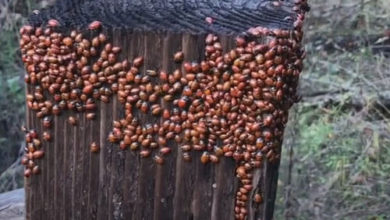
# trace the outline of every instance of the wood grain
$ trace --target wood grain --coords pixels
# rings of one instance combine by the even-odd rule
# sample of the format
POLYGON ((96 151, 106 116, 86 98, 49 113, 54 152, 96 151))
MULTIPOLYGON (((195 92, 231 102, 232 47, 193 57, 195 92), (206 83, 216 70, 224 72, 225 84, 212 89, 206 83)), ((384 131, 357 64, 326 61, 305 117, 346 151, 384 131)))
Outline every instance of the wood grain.
MULTIPOLYGON (((24 178, 25 190, 26 216, 26 220, 30 220, 31 218, 31 206, 32 204, 30 199, 31 199, 32 190, 31 187, 31 179, 29 178, 24 178)), ((28 110, 27 103, 26 105, 26 127, 27 129, 31 129, 32 125, 32 117, 31 119, 32 112, 28 110)), ((30 93, 32 91, 31 86, 27 85, 26 88, 26 93, 30 93)))
MULTIPOLYGON (((134 152, 127 152, 125 155, 125 171, 123 185, 122 187, 124 199, 123 210, 123 216, 127 216, 130 220, 132 217, 134 212, 137 195, 138 184, 139 168, 139 162, 140 160, 139 155, 134 152)), ((138 56, 139 51, 136 50, 138 42, 139 34, 132 32, 128 32, 124 34, 124 40, 121 45, 123 46, 123 51, 128 60, 131 61, 138 56)), ((121 113, 121 119, 124 115, 124 112, 121 113)))

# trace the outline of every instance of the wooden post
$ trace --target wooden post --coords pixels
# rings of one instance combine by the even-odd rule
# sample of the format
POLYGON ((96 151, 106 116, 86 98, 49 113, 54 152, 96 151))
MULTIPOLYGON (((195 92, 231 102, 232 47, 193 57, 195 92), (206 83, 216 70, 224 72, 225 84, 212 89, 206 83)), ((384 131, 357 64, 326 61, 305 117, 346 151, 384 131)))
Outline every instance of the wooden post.
MULTIPOLYGON (((35 146, 33 151, 41 149, 46 153, 41 160, 33 160, 35 165, 30 167, 30 172, 36 166, 40 166, 40 175, 27 174, 25 185, 26 193, 26 218, 30 220, 59 219, 106 219, 205 220, 240 219, 237 213, 236 194, 244 187, 237 177, 237 168, 240 164, 231 157, 219 156, 219 162, 203 164, 200 160, 204 151, 190 151, 191 161, 187 162, 182 159, 183 150, 179 144, 173 140, 168 140, 168 145, 172 152, 166 157, 163 165, 156 164, 152 158, 159 153, 153 151, 151 158, 141 158, 139 151, 121 150, 117 143, 111 143, 108 139, 108 135, 113 128, 113 122, 126 118, 125 108, 116 92, 109 98, 109 102, 98 101, 94 120, 87 120, 88 111, 76 112, 64 109, 59 115, 48 114, 52 119, 51 127, 45 127, 38 113, 42 111, 42 106, 34 110, 34 102, 44 102, 37 99, 37 85, 42 85, 42 80, 32 84, 32 76, 42 69, 28 69, 32 65, 39 66, 39 62, 28 61, 27 42, 21 42, 22 51, 28 74, 27 94, 35 96, 28 101, 27 128, 35 130, 41 140, 45 131, 50 133, 52 141, 42 141, 42 147, 35 146), (98 153, 91 152, 90 146, 93 141, 101 148, 98 153), (68 122, 71 116, 76 119, 78 125, 74 126, 68 122)), ((171 73, 180 68, 185 79, 186 70, 182 63, 173 62, 173 55, 179 51, 184 52, 184 63, 200 63, 206 59, 205 54, 207 32, 214 28, 210 23, 216 22, 215 31, 228 25, 239 25, 241 21, 245 24, 257 19, 235 9, 231 11, 213 11, 215 21, 210 21, 204 13, 200 19, 188 13, 186 19, 176 21, 183 27, 183 31, 159 31, 137 30, 129 28, 105 28, 104 23, 102 31, 112 45, 120 47, 121 51, 115 59, 119 61, 126 60, 131 61, 138 57, 144 57, 144 64, 138 69, 143 77, 148 70, 164 71, 171 73), (193 31, 204 28, 204 33, 193 33, 193 31), (187 25, 191 31, 186 30, 187 25)), ((257 220, 272 220, 277 185, 279 161, 276 154, 280 154, 281 133, 277 133, 280 143, 272 152, 264 150, 264 158, 258 168, 250 168, 252 186, 245 195, 246 219, 257 220)), ((301 49, 291 46, 290 58, 286 55, 284 67, 295 65, 291 73, 283 72, 283 82, 288 85, 282 101, 272 101, 276 109, 287 110, 295 96, 295 89, 301 66, 301 49)), ((279 30, 265 29, 249 30, 244 38, 252 39, 259 44, 268 45, 272 49, 273 40, 278 39, 282 42, 290 40, 300 44, 300 26, 294 30, 279 30)), ((239 34, 216 34, 222 46, 222 56, 237 48, 236 38, 239 34)), ((134 107, 131 114, 140 120, 140 125, 164 123, 163 118, 142 113, 139 109, 134 107)), ((53 14, 48 10, 43 16, 31 19, 34 26, 45 25, 53 14)), ((143 26, 154 26, 159 22, 169 25, 172 21, 154 18, 147 22, 139 18, 143 26)), ((159 98, 158 103, 161 107, 172 111, 174 104, 159 98)), ((43 96, 52 103, 56 103, 55 97, 44 89, 43 96)), ((156 85, 164 83, 157 77, 151 77, 151 83, 156 85)), ((97 36, 97 31, 84 32, 84 37, 97 36)), ((280 120, 274 126, 282 131, 285 123, 280 120)), ((21 31, 23 35, 33 35, 28 27, 21 31)), ((80 68, 73 73, 81 78, 83 74, 80 68)), ((57 15, 59 23, 67 16, 57 15)), ((89 60, 88 65, 92 65, 98 58, 89 60)), ((66 37, 70 31, 61 31, 66 37)), ((216 146, 224 145, 220 139, 216 146)), ((267 4, 262 12, 271 7, 267 4)), ((53 30, 63 27, 54 25, 53 30)), ((175 9, 175 13, 179 14, 181 9, 175 9)), ((182 95, 176 94, 174 98, 178 99, 182 95)), ((193 14, 201 14, 206 12, 200 11, 193 14)), ((238 32, 233 27, 230 32, 238 32)), ((41 74, 53 74, 49 71, 41 74)), ((105 1, 97 1, 97 5, 105 1)), ((85 83, 79 88, 85 88, 85 83)), ((86 22, 81 18, 80 23, 86 22)), ((30 130, 27 135, 32 135, 30 130)))

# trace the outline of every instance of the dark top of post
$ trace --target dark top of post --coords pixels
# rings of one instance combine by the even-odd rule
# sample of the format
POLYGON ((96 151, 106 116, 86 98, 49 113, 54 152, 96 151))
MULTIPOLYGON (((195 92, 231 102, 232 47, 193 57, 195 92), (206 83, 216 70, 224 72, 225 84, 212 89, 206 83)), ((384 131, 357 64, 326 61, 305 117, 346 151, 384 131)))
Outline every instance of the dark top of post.
POLYGON ((271 29, 279 29, 292 30, 294 21, 296 20, 297 15, 294 0, 279 1, 259 0, 165 0, 158 1, 145 0, 118 0, 114 1, 100 0, 64 0, 58 2, 53 6, 36 13, 30 17, 30 24, 34 26, 39 26, 46 23, 50 19, 55 19, 59 21, 62 27, 66 31, 69 27, 74 28, 85 29, 91 22, 97 20, 103 23, 104 27, 113 28, 124 28, 137 31, 159 31, 184 32, 196 34, 203 33, 239 34, 248 30, 248 28, 260 26, 271 29), (205 21, 207 17, 212 19, 212 25, 205 21))

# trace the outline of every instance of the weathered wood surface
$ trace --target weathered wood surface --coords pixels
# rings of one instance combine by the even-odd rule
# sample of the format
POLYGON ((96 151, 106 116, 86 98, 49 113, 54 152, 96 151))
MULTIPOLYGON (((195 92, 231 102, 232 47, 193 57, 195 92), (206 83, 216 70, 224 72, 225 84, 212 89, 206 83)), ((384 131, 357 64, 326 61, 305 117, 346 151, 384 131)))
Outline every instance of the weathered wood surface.
POLYGON ((249 28, 259 26, 271 28, 292 29, 296 14, 293 9, 295 0, 288 0, 280 1, 282 4, 275 6, 274 1, 266 0, 162 0, 156 1, 144 0, 61 0, 57 2, 54 8, 49 8, 31 16, 29 20, 30 24, 34 26, 38 26, 45 23, 48 19, 57 19, 61 24, 61 28, 83 28, 87 27, 89 23, 95 20, 102 21, 108 27, 126 27, 136 30, 146 30, 150 31, 157 30, 162 31, 169 30, 174 32, 199 33, 204 33, 215 32, 227 34, 241 33, 249 28), (203 21, 206 17, 211 17, 216 19, 212 26, 203 21))
MULTIPOLYGON (((152 158, 141 159, 138 153, 120 150, 118 146, 109 142, 107 136, 112 127, 112 121, 120 119, 124 116, 123 106, 113 96, 108 104, 100 103, 95 120, 91 121, 85 119, 85 115, 67 112, 55 117, 54 125, 51 129, 54 139, 50 144, 44 143, 43 148, 46 153, 44 158, 38 162, 43 172, 25 180, 27 220, 64 219, 90 219, 175 220, 233 220, 235 195, 238 185, 235 175, 235 163, 233 159, 222 158, 219 164, 200 164, 200 152, 191 152, 192 162, 183 162, 178 145, 171 142, 172 152, 163 165, 156 165, 152 158), (100 143, 100 153, 91 153, 89 146, 92 141, 100 143), (78 125, 73 127, 66 121, 70 114, 76 114, 78 125)), ((151 33, 129 32, 114 30, 114 34, 106 33, 123 51, 121 57, 130 60, 138 56, 145 56, 145 64, 142 70, 153 69, 163 69, 170 72, 179 66, 173 62, 172 55, 178 51, 184 51, 186 61, 201 61, 204 53, 204 35, 174 34, 163 33, 155 34, 151 33)), ((264 164, 263 169, 254 173, 254 188, 251 194, 248 220, 272 220, 276 188, 278 165, 264 164), (265 202, 259 206, 252 201, 255 192, 262 192, 265 202)), ((39 134, 43 133, 41 122, 29 109, 27 115, 27 127, 37 129, 39 134)), ((225 51, 235 46, 231 37, 222 37, 221 42, 225 51)), ((146 117, 138 113, 144 123, 159 119, 146 117)), ((170 103, 162 103, 163 106, 169 107, 170 103)))

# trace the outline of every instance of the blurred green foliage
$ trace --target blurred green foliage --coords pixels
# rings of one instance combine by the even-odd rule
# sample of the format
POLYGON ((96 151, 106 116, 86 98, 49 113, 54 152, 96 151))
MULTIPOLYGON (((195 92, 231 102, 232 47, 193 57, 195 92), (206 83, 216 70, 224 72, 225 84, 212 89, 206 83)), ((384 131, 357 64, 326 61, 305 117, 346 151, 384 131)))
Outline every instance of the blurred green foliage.
MULTIPOLYGON (((24 84, 23 80, 24 70, 20 57, 18 42, 18 29, 25 20, 25 15, 20 11, 26 11, 27 5, 27 1, 1 1, 0 6, 2 12, 0 16, 0 174, 12 164, 18 158, 18 154, 23 142, 23 135, 19 127, 24 123, 25 103, 24 84)), ((20 187, 23 183, 19 173, 10 172, 18 175, 12 183, 6 180, 5 174, 0 176, 0 192, 20 187)))
POLYGON ((0 172, 4 170, 16 157, 21 143, 20 125, 24 114, 24 85, 21 79, 21 71, 16 60, 19 56, 17 52, 17 41, 13 32, 7 31, 2 31, 0 35, 0 64, 1 62, 0 71, 0 139, 2 143, 0 146, 0 156, 3 160, 0 160, 0 172))

